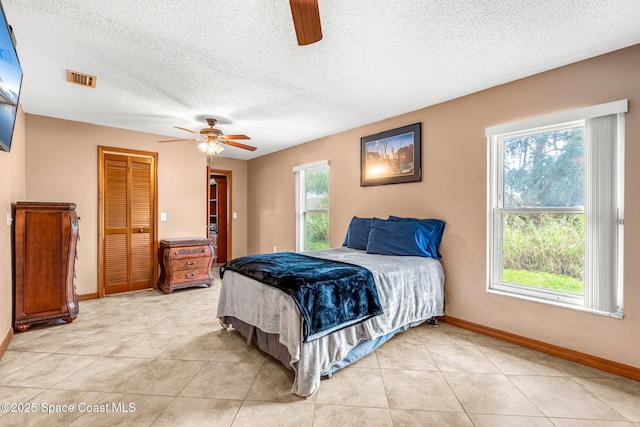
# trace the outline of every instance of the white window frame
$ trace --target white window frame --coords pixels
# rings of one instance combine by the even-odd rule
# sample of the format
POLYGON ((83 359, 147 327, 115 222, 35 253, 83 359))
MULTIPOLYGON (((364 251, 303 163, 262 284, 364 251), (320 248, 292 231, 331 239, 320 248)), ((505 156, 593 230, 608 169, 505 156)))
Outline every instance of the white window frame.
MULTIPOLYGON (((622 271, 623 265, 624 171, 624 114, 628 109, 627 99, 608 103, 490 127, 486 129, 488 149, 487 234, 487 292, 517 297, 622 318, 623 300, 622 271), (503 208, 499 197, 502 191, 503 155, 501 141, 505 136, 510 137, 519 133, 531 133, 542 132, 549 128, 567 128, 588 120, 616 114, 617 126, 616 138, 612 143, 614 147, 615 163, 610 172, 615 192, 614 202, 617 206, 614 213, 615 229, 611 234, 611 247, 606 249, 605 255, 613 257, 610 265, 601 268, 611 272, 604 275, 585 271, 585 296, 509 283, 501 281, 502 257, 502 214, 519 211, 534 213, 536 209, 527 208, 521 209, 503 208), (614 300, 609 303, 597 303, 601 289, 613 294, 610 298, 614 300)), ((595 234, 585 224, 585 269, 601 269, 600 254, 590 254, 589 243, 595 234)), ((586 201, 587 208, 545 208, 537 211, 549 213, 585 213, 585 221, 590 210, 586 201)), ((588 177, 590 166, 585 164, 585 200, 588 196, 588 177)), ((587 129, 585 129, 585 157, 589 158, 587 154, 587 129)))
POLYGON ((306 191, 305 184, 305 173, 323 169, 330 170, 330 161, 328 160, 321 161, 293 167, 293 171, 295 176, 295 196, 296 218, 296 251, 299 252, 306 250, 305 245, 305 215, 308 213, 329 213, 329 208, 320 210, 307 210, 305 204, 305 195, 306 191))

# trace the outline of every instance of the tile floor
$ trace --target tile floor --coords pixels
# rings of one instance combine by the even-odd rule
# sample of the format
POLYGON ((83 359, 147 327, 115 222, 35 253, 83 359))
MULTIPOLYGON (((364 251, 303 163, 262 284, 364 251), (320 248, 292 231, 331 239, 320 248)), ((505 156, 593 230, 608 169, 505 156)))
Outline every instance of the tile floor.
POLYGON ((71 324, 40 325, 15 335, 0 364, 0 403, 15 403, 11 408, 22 412, 0 412, 0 426, 262 426, 492 426, 556 426, 560 427, 599 426, 640 426, 640 383, 532 351, 441 323, 439 328, 421 326, 400 334, 372 354, 324 381, 316 394, 306 400, 291 394, 292 372, 245 342, 237 332, 222 330, 215 315, 219 285, 218 280, 212 287, 178 290, 167 296, 158 291, 140 291, 80 303, 80 316, 71 324))

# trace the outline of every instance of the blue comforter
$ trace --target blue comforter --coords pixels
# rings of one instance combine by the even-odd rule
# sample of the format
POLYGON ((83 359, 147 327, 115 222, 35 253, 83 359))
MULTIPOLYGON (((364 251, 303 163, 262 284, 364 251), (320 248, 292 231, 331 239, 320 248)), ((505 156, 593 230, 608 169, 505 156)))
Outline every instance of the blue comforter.
POLYGON ((289 252, 275 253, 241 257, 229 261, 220 268, 221 279, 227 269, 279 289, 291 296, 297 305, 305 321, 304 342, 310 337, 325 331, 331 331, 383 313, 373 275, 368 269, 356 265, 289 252))

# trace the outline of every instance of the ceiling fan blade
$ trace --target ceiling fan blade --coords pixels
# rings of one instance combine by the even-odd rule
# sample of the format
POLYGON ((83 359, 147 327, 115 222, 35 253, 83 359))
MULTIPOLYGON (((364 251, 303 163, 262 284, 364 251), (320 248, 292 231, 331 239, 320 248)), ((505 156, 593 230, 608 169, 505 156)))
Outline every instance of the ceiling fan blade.
POLYGON ((319 11, 318 4, 318 0, 290 0, 290 5, 295 29, 298 42, 300 46, 314 43, 322 39, 322 35, 319 11))
POLYGON ((200 139, 174 139, 170 140, 165 140, 157 141, 162 143, 165 142, 175 142, 192 141, 200 141, 200 139))
POLYGON ((199 134, 199 133, 189 129, 176 126, 173 127, 177 129, 178 129, 191 133, 195 134, 199 134))
POLYGON ((227 145, 243 149, 251 151, 255 151, 257 148, 255 147, 236 142, 237 141, 226 140, 221 142, 224 144, 228 144, 227 145))
POLYGON ((235 139, 248 140, 251 138, 247 136, 242 134, 235 134, 233 135, 224 135, 225 139, 235 139))

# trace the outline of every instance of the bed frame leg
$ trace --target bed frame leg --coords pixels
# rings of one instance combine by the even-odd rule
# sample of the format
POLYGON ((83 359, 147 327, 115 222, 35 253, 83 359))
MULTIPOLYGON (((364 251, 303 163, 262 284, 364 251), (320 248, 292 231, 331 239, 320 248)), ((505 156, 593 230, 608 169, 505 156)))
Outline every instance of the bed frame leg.
POLYGON ((221 325, 223 329, 228 330, 230 327, 230 325, 226 323, 224 316, 219 318, 220 325, 221 325))

